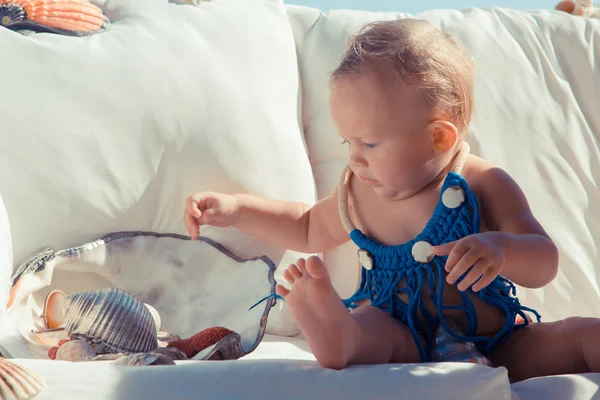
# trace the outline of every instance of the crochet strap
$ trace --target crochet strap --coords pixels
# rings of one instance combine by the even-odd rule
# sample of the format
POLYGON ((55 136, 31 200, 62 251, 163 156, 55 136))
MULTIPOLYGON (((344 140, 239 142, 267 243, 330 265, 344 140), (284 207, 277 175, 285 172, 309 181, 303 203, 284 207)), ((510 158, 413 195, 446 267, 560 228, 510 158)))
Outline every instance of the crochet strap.
MULTIPOLYGON (((344 227, 349 234, 351 232, 356 228, 350 218, 348 206, 349 190, 348 186, 352 175, 352 171, 348 164, 345 168, 339 181, 338 194, 338 207, 341 220, 344 227)), ((461 149, 459 150, 452 166, 451 171, 460 174, 464 166, 470 151, 470 147, 467 142, 463 142, 461 149)))

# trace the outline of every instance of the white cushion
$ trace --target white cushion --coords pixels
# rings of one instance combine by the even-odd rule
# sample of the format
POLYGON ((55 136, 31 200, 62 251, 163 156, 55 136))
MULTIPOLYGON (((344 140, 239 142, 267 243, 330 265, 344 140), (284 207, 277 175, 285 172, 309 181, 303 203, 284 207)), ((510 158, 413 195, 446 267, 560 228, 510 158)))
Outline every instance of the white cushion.
POLYGON ((64 361, 18 359, 13 361, 45 377, 48 386, 36 399, 88 400, 113 399, 143 400, 148 398, 189 399, 255 399, 274 400, 317 399, 378 400, 400 398, 463 400, 512 399, 506 369, 464 363, 422 364, 391 364, 356 366, 340 371, 323 369, 316 363, 305 342, 295 339, 272 336, 265 338, 255 351, 243 359, 234 361, 203 362, 177 361, 177 366, 136 368, 116 367, 101 361, 72 363, 64 361), (440 384, 431 385, 432 378, 440 384))
MULTIPOLYGON (((263 196, 312 203, 315 199, 314 183, 298 120, 299 81, 293 37, 281 0, 223 0, 195 7, 153 2, 152 6, 132 12, 132 6, 104 33, 81 39, 48 34, 25 37, 6 29, 0 29, 0 47, 11 50, 0 64, 0 76, 5 76, 0 93, 0 192, 4 198, 13 230, 14 255, 16 264, 46 245, 56 250, 82 244, 118 230, 186 233, 182 221, 185 196, 201 190, 256 193, 263 196)), ((206 228, 201 232, 221 243, 243 258, 266 254, 276 263, 293 261, 297 254, 283 251, 233 229, 206 228)), ((142 275, 151 273, 139 266, 142 275)))
MULTIPOLYGON (((600 87, 600 71, 597 67, 600 41, 600 21, 573 17, 559 12, 523 12, 497 8, 459 11, 439 10, 420 14, 416 17, 429 20, 443 31, 455 35, 468 49, 477 61, 474 120, 469 139, 473 152, 497 164, 508 171, 525 191, 534 213, 558 245, 561 255, 559 276, 551 285, 539 290, 518 290, 523 302, 539 310, 547 321, 574 315, 600 316, 600 293, 597 274, 597 243, 600 239, 600 198, 598 190, 600 155, 597 144, 600 137, 600 114, 598 110, 600 87)), ((328 195, 336 183, 347 158, 345 147, 341 147, 328 111, 327 96, 327 81, 342 55, 347 38, 367 22, 407 17, 404 13, 372 13, 357 11, 332 11, 325 14, 311 8, 287 6, 297 45, 304 101, 303 118, 308 149, 320 198, 328 195)), ((324 255, 337 289, 343 297, 351 294, 356 284, 356 248, 352 243, 324 255)))
POLYGON ((12 242, 9 222, 7 213, 1 195, 0 198, 0 326, 1 326, 4 313, 7 305, 10 285, 10 276, 12 275, 13 265, 12 242))

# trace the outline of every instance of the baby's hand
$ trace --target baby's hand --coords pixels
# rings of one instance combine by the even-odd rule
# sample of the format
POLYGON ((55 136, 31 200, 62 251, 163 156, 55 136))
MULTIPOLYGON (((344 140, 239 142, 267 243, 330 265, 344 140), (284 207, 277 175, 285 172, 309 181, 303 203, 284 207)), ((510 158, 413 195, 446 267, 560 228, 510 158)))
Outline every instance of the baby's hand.
POLYGON ((458 279, 462 275, 469 271, 461 282, 457 286, 459 290, 465 291, 472 285, 472 290, 476 292, 488 286, 501 272, 505 263, 506 255, 504 247, 500 241, 500 237, 493 234, 496 232, 487 232, 485 233, 473 234, 457 241, 448 243, 433 247, 434 254, 437 256, 448 256, 445 268, 449 273, 446 279, 449 284, 454 284, 458 279))
POLYGON ((200 233, 199 225, 208 225, 222 227, 226 227, 235 224, 239 217, 239 206, 235 195, 210 192, 201 192, 193 195, 187 198, 184 213, 184 224, 192 240, 196 240, 200 233))

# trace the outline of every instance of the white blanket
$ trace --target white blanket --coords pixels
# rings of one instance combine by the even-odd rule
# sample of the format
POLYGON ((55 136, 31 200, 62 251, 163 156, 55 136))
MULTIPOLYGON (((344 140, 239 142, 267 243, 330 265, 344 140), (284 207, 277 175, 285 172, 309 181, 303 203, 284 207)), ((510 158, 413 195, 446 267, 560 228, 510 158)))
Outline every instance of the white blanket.
POLYGON ((117 367, 101 362, 74 363, 24 359, 12 360, 39 373, 46 378, 48 386, 35 400, 73 399, 101 400, 174 399, 251 399, 272 400, 317 399, 372 400, 400 398, 426 400, 430 399, 459 400, 469 399, 500 400, 575 400, 600 398, 597 393, 600 374, 573 375, 535 379, 509 386, 505 368, 495 369, 479 365, 451 363, 442 364, 357 366, 341 371, 326 370, 319 367, 303 340, 267 335, 255 351, 241 360, 231 361, 204 361, 180 362, 174 367, 117 367))
POLYGON ((321 399, 370 400, 404 398, 460 400, 469 399, 511 399, 510 389, 506 380, 506 370, 489 368, 470 364, 398 365, 359 366, 340 371, 327 370, 319 367, 303 341, 296 339, 267 336, 257 350, 242 360, 230 361, 205 361, 180 362, 174 367, 118 367, 98 362, 76 363, 34 360, 16 360, 20 364, 30 368, 46 377, 49 386, 35 400, 63 399, 109 400, 164 399, 174 400, 193 399, 259 399, 266 400, 321 399), (438 384, 430 385, 433 377, 438 384))

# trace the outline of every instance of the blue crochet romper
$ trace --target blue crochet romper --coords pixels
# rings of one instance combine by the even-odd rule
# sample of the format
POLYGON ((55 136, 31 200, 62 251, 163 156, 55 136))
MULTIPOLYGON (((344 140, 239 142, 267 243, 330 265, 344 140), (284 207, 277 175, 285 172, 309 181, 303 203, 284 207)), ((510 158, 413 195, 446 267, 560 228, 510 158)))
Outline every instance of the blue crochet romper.
POLYGON ((466 292, 460 292, 462 305, 445 306, 442 302, 445 276, 444 268, 447 257, 433 256, 431 247, 454 241, 479 232, 480 224, 477 199, 460 173, 470 149, 466 143, 457 158, 453 167, 446 177, 441 190, 440 199, 424 230, 414 240, 395 246, 385 246, 369 238, 353 225, 348 212, 348 186, 352 173, 349 167, 345 169, 339 184, 339 200, 340 216, 352 240, 359 248, 358 254, 361 265, 361 281, 357 290, 350 298, 342 300, 348 309, 355 309, 361 300, 369 300, 372 306, 378 307, 403 322, 409 327, 419 351, 422 361, 429 361, 435 332, 439 324, 450 334, 461 341, 474 343, 480 352, 487 355, 497 346, 507 340, 515 328, 525 326, 529 323, 525 311, 532 312, 540 321, 540 315, 534 310, 519 304, 514 284, 500 275, 489 285, 478 292, 473 292, 470 287, 466 292), (477 314, 473 303, 467 292, 500 309, 506 316, 505 326, 492 336, 476 336, 477 314), (447 310, 462 310, 465 314, 468 326, 466 332, 458 332, 444 319, 443 312, 447 310), (425 307, 423 300, 424 284, 432 291, 430 296, 437 309, 437 315, 432 315, 425 307), (425 333, 426 343, 425 348, 419 338, 419 332, 425 333), (407 303, 398 298, 397 294, 404 294, 408 299, 407 303), (522 316, 524 322, 516 324, 516 315, 522 316))

